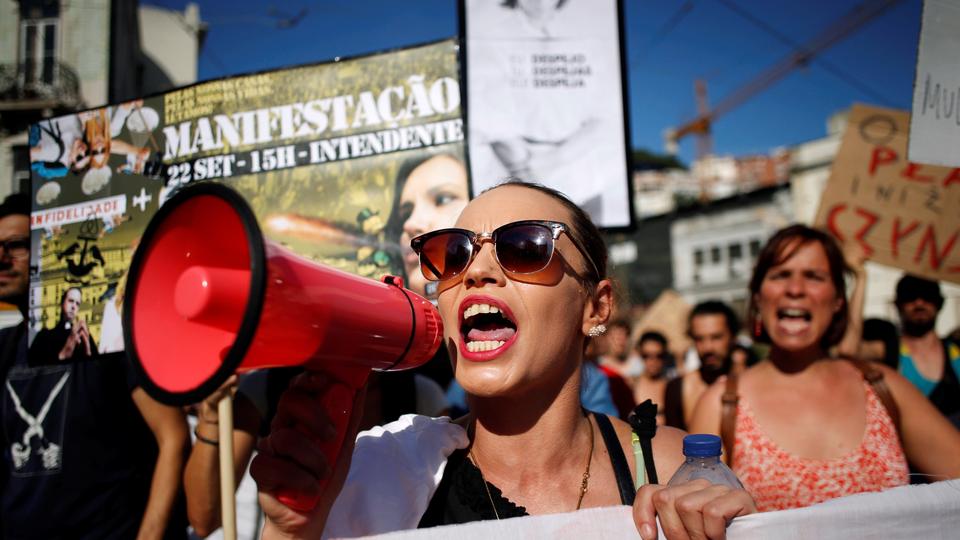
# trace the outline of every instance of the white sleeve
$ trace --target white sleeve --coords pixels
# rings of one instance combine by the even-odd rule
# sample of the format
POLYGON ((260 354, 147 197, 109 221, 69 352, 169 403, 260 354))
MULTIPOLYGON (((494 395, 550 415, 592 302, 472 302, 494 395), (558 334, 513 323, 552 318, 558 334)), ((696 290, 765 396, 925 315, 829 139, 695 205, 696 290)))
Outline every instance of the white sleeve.
POLYGON ((436 382, 429 378, 419 374, 414 374, 414 378, 416 397, 416 413, 422 415, 434 417, 438 416, 445 411, 449 410, 450 406, 441 387, 436 382))
POLYGON ((456 449, 466 447, 469 442, 465 429, 446 418, 431 418, 419 415, 406 415, 384 426, 373 428, 358 435, 349 472, 343 488, 332 507, 322 538, 349 538, 416 528, 442 478, 448 456, 456 449))

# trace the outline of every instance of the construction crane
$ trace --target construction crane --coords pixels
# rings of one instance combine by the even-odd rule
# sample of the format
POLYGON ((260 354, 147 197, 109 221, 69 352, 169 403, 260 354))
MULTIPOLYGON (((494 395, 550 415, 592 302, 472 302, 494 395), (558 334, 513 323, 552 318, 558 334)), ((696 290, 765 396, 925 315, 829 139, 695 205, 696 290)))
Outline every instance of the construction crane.
POLYGON ((850 35, 860 27, 900 1, 901 0, 866 0, 832 24, 806 44, 798 47, 787 56, 723 99, 713 109, 708 106, 705 81, 699 80, 695 81, 695 91, 697 102, 698 116, 678 127, 665 130, 664 135, 666 151, 673 156, 677 154, 679 141, 689 135, 697 135, 697 159, 703 158, 712 151, 711 127, 716 120, 767 88, 791 72, 795 68, 808 65, 815 56, 850 35))

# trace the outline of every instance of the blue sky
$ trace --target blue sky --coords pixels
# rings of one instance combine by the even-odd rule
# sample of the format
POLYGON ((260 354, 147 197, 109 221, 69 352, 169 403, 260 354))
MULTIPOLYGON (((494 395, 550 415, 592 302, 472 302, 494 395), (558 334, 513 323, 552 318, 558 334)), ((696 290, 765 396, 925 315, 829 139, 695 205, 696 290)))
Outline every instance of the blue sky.
MULTIPOLYGON (((706 79, 710 101, 714 104, 792 52, 783 40, 806 44, 822 30, 866 0, 624 0, 631 137, 633 146, 663 151, 662 131, 690 119, 695 112, 694 79, 706 79)), ((367 53, 451 37, 457 33, 457 0, 336 0, 273 2, 246 0, 200 0, 200 15, 210 28, 198 67, 201 80, 367 53), (304 16, 285 29, 283 23, 303 12, 304 16)), ((857 101, 905 109, 910 109, 922 1, 902 0, 815 58, 808 67, 797 69, 722 118, 714 126, 714 146, 716 153, 740 155, 758 153, 824 136, 827 117, 857 101)), ((182 10, 186 0, 142 0, 146 3, 182 10)), ((680 158, 689 163, 695 153, 692 139, 681 144, 680 158)))

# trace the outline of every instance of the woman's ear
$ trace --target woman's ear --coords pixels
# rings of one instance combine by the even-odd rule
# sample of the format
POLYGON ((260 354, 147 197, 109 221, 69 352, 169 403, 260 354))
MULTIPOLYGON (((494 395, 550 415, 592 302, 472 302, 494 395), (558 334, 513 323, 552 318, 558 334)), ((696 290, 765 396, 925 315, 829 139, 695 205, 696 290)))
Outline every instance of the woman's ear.
POLYGON ((587 335, 591 328, 605 323, 609 320, 613 307, 613 287, 610 279, 603 279, 595 286, 590 299, 585 305, 582 329, 583 334, 587 335))

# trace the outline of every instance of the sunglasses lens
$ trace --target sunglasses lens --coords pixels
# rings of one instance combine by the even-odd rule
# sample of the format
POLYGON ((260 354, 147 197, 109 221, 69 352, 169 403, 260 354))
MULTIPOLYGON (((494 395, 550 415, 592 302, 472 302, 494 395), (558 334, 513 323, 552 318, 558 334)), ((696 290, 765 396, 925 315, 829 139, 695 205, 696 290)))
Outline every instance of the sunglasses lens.
POLYGON ((553 253, 554 245, 552 231, 543 225, 525 224, 499 230, 496 239, 496 251, 498 259, 503 268, 511 272, 525 274, 537 272, 544 269, 549 263, 553 253))
POLYGON ((466 234, 458 232, 445 232, 426 239, 421 245, 420 254, 421 271, 426 279, 436 281, 452 278, 464 270, 470 262, 472 247, 470 240, 466 234))

